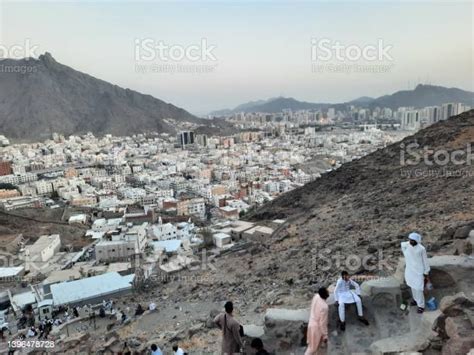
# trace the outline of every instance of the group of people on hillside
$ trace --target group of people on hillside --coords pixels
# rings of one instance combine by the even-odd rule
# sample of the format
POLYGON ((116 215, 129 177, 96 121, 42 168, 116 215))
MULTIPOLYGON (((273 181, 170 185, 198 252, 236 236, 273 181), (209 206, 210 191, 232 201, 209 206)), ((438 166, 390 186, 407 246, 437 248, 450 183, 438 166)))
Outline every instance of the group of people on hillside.
MULTIPOLYGON (((405 280, 411 291, 413 297, 412 306, 417 306, 417 312, 421 314, 425 309, 424 292, 425 285, 429 282, 429 275, 430 267, 428 261, 426 250, 421 244, 421 236, 417 233, 411 233, 408 237, 408 241, 401 243, 402 252, 405 258, 405 280)), ((327 301, 330 295, 327 288, 321 287, 312 300, 307 332, 307 347, 305 355, 315 355, 322 346, 328 342, 328 313, 329 307, 327 301)), ((359 284, 351 278, 347 271, 342 271, 334 290, 334 298, 338 311, 340 331, 345 331, 346 327, 345 309, 347 304, 355 304, 359 321, 364 325, 369 326, 368 320, 364 317, 359 284)), ((221 353, 229 355, 242 352, 244 347, 243 340, 243 328, 233 316, 234 308, 232 302, 227 302, 224 307, 225 311, 215 317, 214 322, 222 331, 222 344, 221 353)), ((251 347, 257 355, 263 355, 268 354, 260 337, 252 340, 251 347)))
MULTIPOLYGON (((421 236, 417 233, 411 233, 408 237, 408 241, 402 242, 401 245, 402 252, 405 258, 405 280, 407 284, 411 289, 413 299, 411 306, 417 306, 417 313, 422 314, 425 308, 424 290, 429 281, 429 276, 430 268, 427 256, 426 250, 421 244, 421 236)), ((328 289, 321 287, 313 298, 311 308, 307 334, 307 341, 308 345, 305 355, 311 355, 318 354, 318 350, 323 343, 327 343, 328 339, 328 305, 326 301, 329 297, 328 289)), ((345 305, 355 303, 357 308, 358 318, 364 325, 369 325, 368 321, 363 317, 363 312, 362 303, 360 297, 360 288, 358 284, 350 278, 347 272, 343 271, 336 285, 334 292, 335 301, 338 307, 340 326, 341 330, 345 331, 345 305)))

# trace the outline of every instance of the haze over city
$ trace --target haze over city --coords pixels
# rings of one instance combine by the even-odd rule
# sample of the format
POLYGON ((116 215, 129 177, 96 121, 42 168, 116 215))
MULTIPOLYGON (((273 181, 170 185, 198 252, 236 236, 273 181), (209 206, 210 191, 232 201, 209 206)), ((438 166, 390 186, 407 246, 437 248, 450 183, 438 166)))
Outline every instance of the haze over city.
MULTIPOLYGON (((342 4, 337 2, 284 2, 272 3, 265 1, 234 2, 228 1, 196 2, 184 1, 108 2, 55 2, 2 1, 0 8, 1 13, 0 38, 5 45, 23 44, 28 38, 32 45, 38 45, 36 55, 49 51, 59 61, 79 70, 115 84, 158 97, 200 115, 222 108, 232 108, 244 102, 280 96, 293 97, 302 101, 335 103, 348 101, 361 96, 376 97, 405 89, 412 89, 419 83, 456 87, 473 91, 472 66, 472 2, 350 2, 342 4), (368 73, 314 72, 312 68, 311 47, 313 39, 327 39, 345 46, 355 45, 361 47, 375 44, 381 39, 385 46, 392 46, 389 53, 393 59, 375 63, 389 66, 387 71, 376 75, 368 73), (203 38, 212 47, 215 59, 198 63, 213 65, 211 72, 190 74, 165 72, 143 73, 136 69, 135 41, 149 39, 169 45, 189 46, 200 45, 203 38)), ((336 64, 353 64, 347 61, 332 61, 336 64)), ((148 63, 164 63, 158 58, 148 63)), ((361 59, 358 63, 374 64, 361 59)))

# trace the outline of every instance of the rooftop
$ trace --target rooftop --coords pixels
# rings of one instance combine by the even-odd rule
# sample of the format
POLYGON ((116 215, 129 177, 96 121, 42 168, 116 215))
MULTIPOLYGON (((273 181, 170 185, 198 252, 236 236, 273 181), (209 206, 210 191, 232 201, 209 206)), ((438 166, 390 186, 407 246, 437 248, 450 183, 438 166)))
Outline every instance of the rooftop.
POLYGON ((0 278, 4 278, 16 276, 22 272, 23 272, 24 268, 23 266, 20 266, 16 267, 4 267, 0 268, 0 278))
POLYGON ((131 289, 134 275, 121 276, 119 273, 115 272, 108 273, 79 280, 59 283, 51 286, 51 291, 55 305, 62 305, 70 303, 75 303, 91 299, 102 296, 106 297, 106 296, 119 291, 131 289))
POLYGON ((174 252, 178 250, 181 246, 182 242, 180 240, 176 239, 170 239, 172 240, 159 241, 155 241, 151 243, 153 246, 155 250, 162 249, 163 251, 163 249, 167 252, 174 252))
POLYGON ((56 242, 60 238, 59 234, 54 234, 52 235, 46 235, 40 236, 40 237, 34 244, 27 246, 28 251, 29 250, 30 254, 34 254, 38 253, 42 251, 48 246, 51 244, 56 242))

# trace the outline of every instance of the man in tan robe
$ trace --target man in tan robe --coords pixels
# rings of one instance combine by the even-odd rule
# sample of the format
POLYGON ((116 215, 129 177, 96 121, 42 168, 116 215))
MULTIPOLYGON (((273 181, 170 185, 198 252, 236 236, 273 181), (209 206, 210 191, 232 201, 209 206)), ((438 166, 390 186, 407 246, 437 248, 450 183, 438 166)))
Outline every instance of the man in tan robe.
POLYGON ((234 319, 232 315, 233 309, 233 305, 230 301, 225 304, 225 312, 220 314, 215 317, 214 322, 222 331, 223 337, 221 354, 230 355, 240 353, 243 345, 240 333, 240 324, 234 319))
POLYGON ((327 343, 328 337, 328 305, 325 300, 330 296, 326 288, 322 287, 314 297, 312 301, 309 321, 307 333, 307 342, 308 346, 305 355, 314 355, 318 354, 318 350, 322 342, 327 343))

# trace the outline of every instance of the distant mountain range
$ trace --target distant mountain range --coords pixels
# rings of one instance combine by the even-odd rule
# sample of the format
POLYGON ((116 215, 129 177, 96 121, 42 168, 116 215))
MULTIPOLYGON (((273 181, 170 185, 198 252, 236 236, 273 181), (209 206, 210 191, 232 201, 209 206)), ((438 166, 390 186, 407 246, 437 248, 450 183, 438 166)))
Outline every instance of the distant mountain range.
POLYGON ((474 93, 456 88, 449 88, 438 86, 420 84, 413 90, 398 91, 393 94, 374 98, 364 96, 348 102, 338 103, 315 103, 300 101, 293 98, 280 97, 264 100, 254 101, 240 105, 233 109, 222 110, 211 112, 210 115, 217 116, 222 116, 240 112, 257 112, 278 113, 285 109, 297 110, 324 109, 331 107, 338 109, 343 109, 350 105, 356 105, 369 108, 378 107, 388 107, 392 109, 396 109, 400 107, 411 106, 418 108, 428 106, 440 105, 444 103, 454 102, 458 102, 474 106, 474 93))
POLYGON ((0 73, 0 133, 14 139, 39 140, 51 137, 52 132, 67 134, 78 134, 90 131, 96 134, 128 135, 150 131, 175 133, 180 123, 190 123, 203 126, 205 130, 219 129, 219 125, 227 125, 226 123, 201 119, 180 108, 153 97, 100 80, 59 63, 47 52, 36 59, 31 58, 18 60, 8 59, 0 60, 0 65, 3 69, 0 73), (8 68, 22 68, 22 72, 8 68))

